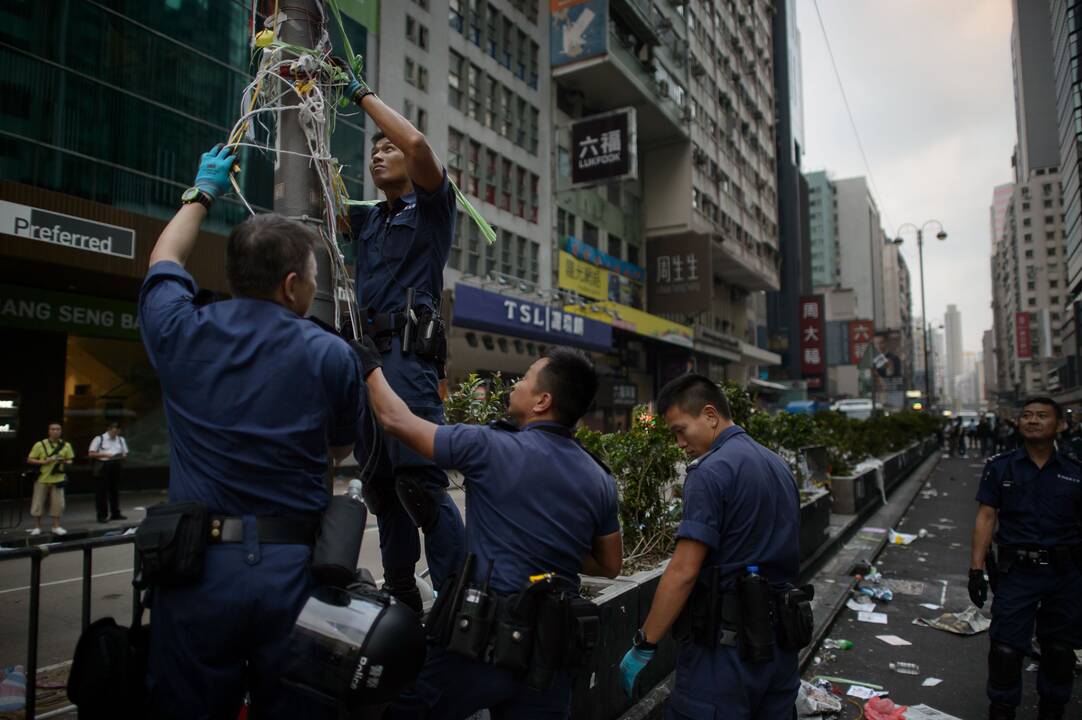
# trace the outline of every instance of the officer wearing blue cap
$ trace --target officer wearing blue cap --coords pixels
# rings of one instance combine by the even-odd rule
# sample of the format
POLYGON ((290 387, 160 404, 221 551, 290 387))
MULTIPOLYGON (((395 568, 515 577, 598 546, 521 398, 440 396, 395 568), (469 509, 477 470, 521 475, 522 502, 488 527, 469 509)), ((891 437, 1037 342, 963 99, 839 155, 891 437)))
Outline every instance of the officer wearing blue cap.
MULTIPOLYGON (((417 415, 440 425, 445 417, 439 387, 447 348, 439 308, 443 284, 443 269, 448 259, 456 222, 457 202, 446 171, 423 134, 355 77, 346 93, 372 118, 379 130, 373 139, 369 169, 375 186, 385 194, 385 200, 374 205, 355 207, 350 214, 351 231, 357 242, 356 288, 362 333, 373 338, 383 355, 386 379, 417 415)), ((425 551, 432 579, 437 586, 463 561, 462 520, 456 505, 447 494, 448 481, 443 471, 390 436, 383 436, 391 466, 380 465, 365 487, 365 498, 378 520, 385 589, 420 612, 421 598, 414 579, 415 564, 421 556, 417 528, 425 532, 425 551)))
MULTIPOLYGON (((574 439, 572 429, 589 407, 597 390, 597 378, 591 361, 579 351, 555 347, 531 366, 509 395, 509 413, 516 423, 490 426, 453 425, 441 427, 416 416, 392 390, 379 367, 380 357, 367 339, 362 361, 373 409, 385 430, 441 467, 461 469, 465 479, 467 508, 466 549, 475 562, 464 580, 475 592, 470 598, 485 598, 503 611, 514 593, 527 597, 541 575, 551 574, 553 589, 577 595, 580 573, 616 577, 623 563, 615 481, 574 439)), ((515 663, 502 659, 498 649, 490 656, 482 649, 500 641, 478 637, 481 659, 465 658, 452 641, 448 648, 432 647, 413 692, 400 698, 386 717, 464 718, 485 707, 494 718, 566 717, 570 701, 570 680, 565 668, 556 668, 548 687, 530 688, 534 668, 507 669, 515 663)), ((562 628, 534 632, 535 643, 562 635, 562 628)), ((496 613, 493 628, 506 621, 503 613, 496 613)), ((526 621, 521 633, 529 634, 534 628, 526 621)), ((450 599, 452 589, 440 595, 450 599)))
POLYGON ((758 444, 732 421, 728 400, 713 381, 701 375, 689 374, 670 381, 659 393, 657 407, 681 448, 693 459, 688 469, 683 492, 683 518, 676 533, 677 547, 661 579, 648 616, 620 665, 625 690, 630 696, 639 673, 654 656, 656 645, 683 612, 692 614, 678 656, 675 680, 666 715, 670 718, 740 717, 767 720, 791 717, 799 686, 796 642, 783 643, 767 612, 765 627, 746 627, 754 610, 767 610, 773 602, 780 609, 799 569, 799 494, 790 469, 777 455, 758 444), (748 609, 743 600, 745 582, 754 590, 759 585, 765 597, 748 609), (717 626, 700 625, 701 616, 721 618, 717 626))
POLYGON ((1076 648, 1082 648, 1082 515, 1082 468, 1076 458, 1056 450, 1055 439, 1065 426, 1062 408, 1052 398, 1038 397, 1025 401, 1018 425, 1024 445, 987 460, 976 499, 980 505, 973 535, 969 589, 971 599, 980 608, 986 603, 988 586, 985 571, 993 536, 997 547, 995 568, 988 566, 994 585, 987 688, 990 720, 1013 720, 1022 695, 1022 666, 1035 632, 1040 645, 1041 659, 1037 680, 1040 720, 1062 719, 1071 696, 1076 648))
MULTIPOLYGON (((139 297, 139 326, 147 353, 159 375, 170 434, 169 508, 178 509, 173 530, 187 522, 206 533, 201 572, 186 582, 152 587, 149 687, 155 717, 236 718, 247 691, 255 717, 313 717, 309 704, 293 696, 278 680, 291 628, 312 587, 309 559, 321 512, 330 499, 324 483, 330 460, 340 461, 352 451, 362 410, 363 383, 354 353, 343 340, 304 318, 316 292, 317 235, 303 224, 272 214, 255 216, 236 226, 229 237, 224 261, 233 299, 207 305, 184 266, 212 202, 226 191, 234 156, 229 148, 216 148, 202 157, 195 185, 182 196, 183 206, 158 238, 139 297)), ((151 530, 166 517, 154 514, 143 523, 151 530)))

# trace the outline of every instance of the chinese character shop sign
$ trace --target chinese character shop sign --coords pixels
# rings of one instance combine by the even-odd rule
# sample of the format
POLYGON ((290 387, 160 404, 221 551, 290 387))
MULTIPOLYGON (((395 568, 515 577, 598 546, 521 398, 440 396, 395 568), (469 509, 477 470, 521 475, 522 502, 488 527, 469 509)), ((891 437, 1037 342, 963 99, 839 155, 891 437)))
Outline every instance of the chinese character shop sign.
POLYGON ((809 389, 820 389, 823 385, 823 375, 826 366, 825 355, 825 339, 822 295, 801 296, 799 310, 800 343, 799 347, 802 376, 807 379, 809 389))
POLYGON ((874 323, 870 320, 854 320, 849 323, 849 336, 850 364, 856 365, 860 363, 869 344, 873 343, 874 331, 874 323))
POLYGON ((453 322, 455 326, 472 328, 556 344, 565 344, 603 352, 612 349, 612 326, 545 305, 516 297, 494 293, 460 283, 456 285, 453 322))
POLYGON ((701 236, 682 236, 648 241, 648 281, 649 305, 651 313, 670 313, 695 314, 703 311, 709 304, 712 278, 710 238, 701 236))
POLYGON ((1020 359, 1032 358, 1032 339, 1029 314, 1024 312, 1019 312, 1015 314, 1015 323, 1016 331, 1015 335, 1016 345, 1016 356, 1020 359))
POLYGON ((571 128, 572 150, 572 183, 576 185, 594 183, 635 176, 634 149, 634 111, 629 109, 590 117, 573 123, 571 128))

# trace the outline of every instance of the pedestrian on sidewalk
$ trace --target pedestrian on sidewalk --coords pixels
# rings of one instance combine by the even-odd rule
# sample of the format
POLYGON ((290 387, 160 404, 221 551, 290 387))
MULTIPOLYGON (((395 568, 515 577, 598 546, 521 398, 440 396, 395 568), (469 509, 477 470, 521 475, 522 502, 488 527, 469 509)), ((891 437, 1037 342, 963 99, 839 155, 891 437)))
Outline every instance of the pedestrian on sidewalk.
POLYGON ((981 608, 987 599, 988 582, 984 571, 989 570, 993 593, 987 692, 990 701, 989 720, 1013 720, 1022 695, 1022 667, 1035 632, 1041 648, 1041 660, 1037 680, 1039 699, 1038 720, 1061 720, 1071 696, 1076 648, 1082 648, 1082 535, 1077 515, 1082 503, 1082 465, 1070 456, 1056 451, 1055 440, 1065 423, 1061 407, 1052 398, 1038 397, 1025 402, 1018 425, 1024 442, 1018 449, 993 457, 987 462, 976 499, 980 504, 973 534, 969 580, 970 599, 981 608), (994 538, 997 548, 995 570, 988 561, 989 548, 994 538))
POLYGON ((119 434, 119 426, 117 422, 110 422, 106 432, 94 438, 90 444, 88 455, 93 461, 93 474, 95 478, 95 496, 98 522, 103 523, 113 520, 126 520, 125 516, 121 514, 118 495, 122 466, 128 455, 128 448, 125 438, 119 434))
POLYGON ((64 485, 66 481, 65 467, 73 462, 74 454, 71 444, 62 439, 62 424, 54 421, 48 427, 48 437, 34 444, 27 459, 28 464, 42 467, 34 484, 30 512, 34 520, 35 527, 29 531, 33 537, 42 534, 41 520, 47 505, 52 521, 52 533, 61 537, 68 532, 59 523, 65 507, 64 485))

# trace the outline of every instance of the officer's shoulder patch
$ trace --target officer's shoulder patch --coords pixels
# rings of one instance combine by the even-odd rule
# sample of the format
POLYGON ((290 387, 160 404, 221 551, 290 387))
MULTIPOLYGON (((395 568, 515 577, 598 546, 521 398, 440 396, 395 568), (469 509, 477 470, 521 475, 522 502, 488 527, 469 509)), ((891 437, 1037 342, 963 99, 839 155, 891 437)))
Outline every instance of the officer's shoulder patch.
POLYGON ((490 428, 509 432, 519 432, 519 427, 512 422, 506 419, 497 419, 489 421, 488 425, 490 428))
POLYGON ((1075 451, 1068 449, 1059 451, 1059 455, 1066 460, 1073 464, 1080 469, 1082 469, 1082 458, 1075 451))
POLYGON ((1005 451, 988 457, 986 458, 985 463, 988 464, 1004 459, 1014 451, 1005 451))

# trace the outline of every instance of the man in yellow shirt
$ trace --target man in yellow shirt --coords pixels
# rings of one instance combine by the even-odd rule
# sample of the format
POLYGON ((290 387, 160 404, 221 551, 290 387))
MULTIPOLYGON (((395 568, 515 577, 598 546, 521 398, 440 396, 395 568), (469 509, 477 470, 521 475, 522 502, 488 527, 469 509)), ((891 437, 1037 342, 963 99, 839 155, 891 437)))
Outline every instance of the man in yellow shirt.
POLYGON ((41 522, 46 503, 49 507, 49 513, 52 518, 52 533, 61 537, 68 532, 59 524, 65 505, 63 484, 66 480, 65 468, 72 463, 74 456, 72 446, 61 438, 62 426, 58 421, 49 425, 47 439, 35 443, 27 459, 28 464, 41 466, 40 474, 34 484, 30 514, 34 517, 35 527, 29 531, 33 537, 42 533, 41 522))

